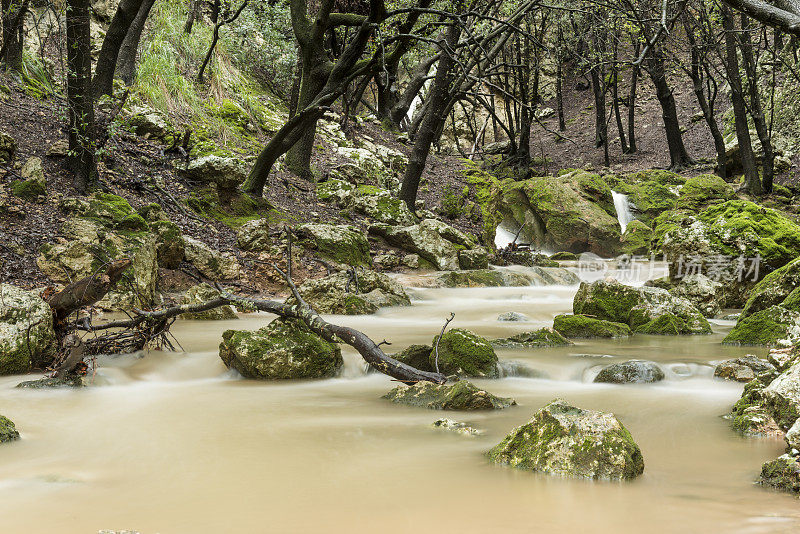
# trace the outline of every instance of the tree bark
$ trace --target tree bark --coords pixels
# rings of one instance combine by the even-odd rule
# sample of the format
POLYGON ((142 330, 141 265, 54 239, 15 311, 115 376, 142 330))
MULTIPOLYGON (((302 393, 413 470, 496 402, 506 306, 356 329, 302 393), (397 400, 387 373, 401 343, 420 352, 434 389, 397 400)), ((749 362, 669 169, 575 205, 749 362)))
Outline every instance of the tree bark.
POLYGON ((731 99, 734 112, 735 127, 739 149, 739 155, 742 165, 745 180, 744 187, 750 194, 758 196, 762 194, 762 186, 756 169, 748 123, 737 51, 736 30, 731 11, 724 3, 722 9, 722 20, 724 31, 726 57, 724 63, 731 91, 731 99))
POLYGON ((143 0, 121 0, 117 10, 108 28, 98 56, 93 82, 95 97, 112 94, 113 86, 113 80, 121 47, 132 24, 140 10, 143 0))
POLYGON ((67 95, 69 119, 69 134, 70 162, 75 174, 74 185, 78 192, 85 194, 97 179, 97 169, 95 155, 96 141, 92 87, 90 45, 91 41, 90 26, 90 0, 68 0, 66 17, 67 57, 67 95))
POLYGON ((124 271, 132 265, 132 261, 128 257, 110 262, 104 273, 96 273, 70 284, 59 292, 47 299, 47 304, 52 308, 56 323, 60 323, 70 315, 83 307, 92 305, 102 299, 121 279, 124 271))
POLYGON ((3 39, 2 48, 0 48, 0 59, 7 68, 15 70, 22 70, 24 35, 24 20, 28 10, 29 0, 23 0, 21 5, 12 4, 12 0, 2 0, 2 9, 3 15, 2 19, 3 39))
POLYGON ((666 78, 664 61, 659 48, 654 45, 649 53, 648 70, 651 78, 656 88, 657 95, 662 111, 662 115, 670 157, 670 169, 677 172, 693 163, 686 150, 683 141, 674 98, 672 90, 669 85, 666 78))
POLYGON ((773 5, 763 0, 722 0, 725 4, 753 18, 766 25, 775 27, 800 38, 800 8, 795 0, 773 0, 773 5))
POLYGON ((445 107, 450 96, 449 89, 451 82, 450 74, 455 62, 453 55, 455 46, 458 42, 461 30, 458 24, 451 24, 447 29, 441 57, 428 102, 428 109, 419 129, 401 185, 399 198, 404 201, 412 212, 416 211, 415 205, 421 176, 424 169, 437 128, 438 122, 442 120, 445 107))
POLYGON ((131 86, 134 81, 136 73, 136 61, 141 35, 155 0, 143 0, 138 12, 129 29, 121 46, 117 62, 116 73, 116 77, 122 80, 127 86, 131 86))

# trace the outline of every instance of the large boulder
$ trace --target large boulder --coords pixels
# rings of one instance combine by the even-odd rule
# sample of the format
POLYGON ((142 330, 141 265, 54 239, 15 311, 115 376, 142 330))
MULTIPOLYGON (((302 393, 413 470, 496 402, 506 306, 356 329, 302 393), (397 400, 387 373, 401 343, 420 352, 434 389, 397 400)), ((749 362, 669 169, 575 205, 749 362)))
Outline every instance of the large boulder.
POLYGON ((232 255, 220 252, 212 248, 201 241, 184 235, 184 243, 186 260, 196 267, 201 274, 212 280, 231 280, 236 279, 241 275, 240 267, 236 259, 232 255))
POLYGON ((156 238, 156 247, 158 266, 169 269, 177 269, 185 256, 185 242, 180 228, 174 223, 170 221, 159 220, 150 223, 150 226, 156 238))
MULTIPOLYGON (((497 219, 506 221, 507 225, 517 229, 522 228, 521 238, 539 248, 576 252, 590 251, 601 255, 612 256, 620 251, 620 227, 614 211, 611 190, 603 178, 597 175, 578 170, 556 177, 536 177, 520 181, 509 179, 498 182, 491 190, 490 211, 498 214, 497 219)), ((486 237, 494 241, 494 234, 486 237)))
POLYGON ((437 358, 436 346, 438 341, 438 369, 443 373, 449 375, 458 375, 464 377, 487 378, 495 378, 499 376, 497 356, 490 342, 474 333, 464 329, 456 328, 448 331, 439 339, 438 335, 434 337, 432 344, 434 348, 430 355, 431 366, 436 368, 437 358))
POLYGON ((379 222, 392 225, 410 225, 415 223, 416 219, 404 202, 400 200, 388 190, 372 185, 353 185, 345 181, 331 178, 317 185, 317 193, 320 200, 336 202, 342 208, 353 210, 379 222))
POLYGON ((158 139, 163 141, 174 133, 170 125, 164 115, 149 107, 136 105, 126 110, 128 126, 138 135, 158 139))
POLYGON ((370 255, 370 247, 365 234, 357 227, 345 225, 317 224, 304 224, 296 227, 296 235, 306 247, 317 251, 321 256, 338 263, 353 266, 370 266, 372 262, 370 255))
POLYGON ((735 198, 735 192, 734 187, 718 176, 711 174, 703 174, 692 178, 688 178, 680 190, 679 197, 676 205, 677 209, 682 209, 694 211, 707 207, 710 205, 722 203, 735 198))
MULTIPOLYGON (((797 258, 786 265, 774 271, 766 276, 754 286, 745 305, 741 317, 745 317, 766 309, 772 306, 782 305, 791 294, 797 294, 797 289, 800 285, 800 258, 797 258)), ((792 299, 791 308, 796 299, 792 299)), ((800 312, 800 308, 793 309, 800 312)))
POLYGON ((37 157, 30 157, 20 169, 19 174, 22 179, 12 182, 11 187, 13 195, 29 200, 34 200, 38 197, 46 194, 47 183, 45 178, 41 159, 37 157))
POLYGON ((242 250, 253 252, 261 252, 269 250, 271 243, 269 221, 266 219, 256 219, 247 222, 237 229, 237 246, 242 250))
POLYGON ((664 379, 665 375, 662 369, 654 362, 638 360, 631 360, 624 362, 609 365, 603 368, 595 378, 593 382, 600 383, 628 384, 633 383, 651 383, 660 381, 664 379))
POLYGON ((746 383, 754 380, 759 373, 775 371, 775 367, 767 361, 751 355, 743 357, 727 360, 720 363, 714 369, 714 377, 746 383))
POLYGON ((625 232, 621 235, 622 252, 630 256, 636 256, 647 255, 650 250, 653 232, 652 228, 641 221, 637 220, 633 220, 627 226, 625 232))
MULTIPOLYGON (((186 291, 181 301, 181 305, 200 305, 212 301, 220 296, 220 292, 216 289, 207 283, 202 283, 192 287, 186 291)), ((226 305, 204 311, 182 314, 181 317, 185 319, 202 320, 232 320, 239 319, 231 305, 226 305)))
POLYGON ((425 219, 421 223, 409 226, 391 226, 384 224, 371 225, 368 232, 383 238, 390 244, 409 252, 415 253, 435 266, 438 270, 460 270, 458 251, 474 247, 476 243, 473 238, 439 221, 432 219, 425 219))
POLYGON ((343 365, 343 361, 339 347, 326 341, 309 329, 302 321, 294 319, 276 319, 267 326, 256 331, 246 331, 228 330, 223 333, 223 338, 219 350, 220 357, 227 367, 234 369, 246 378, 263 379, 297 379, 326 378, 335 376, 343 365))
POLYGON ((18 440, 20 436, 13 422, 4 416, 0 415, 0 443, 12 442, 18 440))
POLYGON ((685 180, 682 176, 666 170, 658 169, 648 169, 620 176, 605 175, 605 179, 615 191, 626 195, 632 211, 636 214, 636 218, 647 226, 651 226, 654 219, 663 212, 673 209, 677 202, 679 191, 685 180))
MULTIPOLYGON (((307 303, 318 313, 349 315, 357 315, 373 313, 382 307, 401 306, 410 305, 410 300, 403 287, 388 275, 369 270, 358 270, 354 278, 349 271, 341 271, 320 279, 306 280, 298 289, 300 294, 307 303)), ((292 296, 286 303, 294 304, 295 300, 292 296)))
POLYGON ((800 461, 795 457, 790 454, 784 454, 776 459, 763 464, 759 482, 761 484, 782 491, 788 492, 794 494, 800 494, 800 461))
POLYGON ((780 428, 785 431, 792 427, 800 415, 800 364, 795 364, 786 371, 782 373, 761 391, 761 395, 764 400, 764 404, 780 428))
POLYGON ((179 173, 190 180, 205 184, 212 184, 222 189, 232 189, 244 182, 249 171, 248 164, 240 158, 226 157, 214 155, 206 155, 191 161, 185 168, 179 169, 179 173))
POLYGON ((73 217, 65 222, 60 231, 62 237, 53 244, 42 245, 37 263, 41 271, 55 282, 66 284, 102 271, 109 261, 123 257, 131 257, 132 267, 125 279, 98 304, 102 307, 118 309, 133 308, 147 308, 158 302, 157 283, 158 266, 157 239, 149 224, 130 205, 124 198, 111 194, 97 193, 89 199, 67 198, 61 201, 60 209, 73 217))
POLYGON ((515 429, 499 444, 488 452, 488 457, 495 463, 552 475, 595 479, 626 480, 635 478, 643 473, 644 463, 641 452, 630 433, 613 414, 581 409, 567 404, 564 400, 557 399, 548 404, 535 414, 529 422, 515 429))
POLYGON ((614 322, 598 319, 584 315, 559 315, 554 318, 554 323, 553 328, 562 335, 567 338, 619 338, 628 337, 633 334, 628 324, 614 322))
POLYGON ((446 287, 450 288, 465 287, 515 287, 538 286, 567 286, 580 284, 580 280, 575 273, 564 268, 556 267, 534 267, 521 271, 501 269, 488 269, 457 271, 443 271, 434 273, 428 278, 423 279, 417 278, 414 284, 421 284, 426 287, 446 287))
POLYGON ((513 399, 499 397, 479 388, 467 381, 462 380, 451 384, 435 384, 431 382, 419 382, 411 386, 400 385, 382 397, 395 403, 421 407, 438 410, 447 410, 470 411, 503 409, 517 404, 513 399))
POLYGON ((736 325, 723 340, 724 344, 739 345, 746 345, 776 347, 786 347, 794 345, 800 342, 800 312, 789 310, 780 306, 773 306, 739 319, 736 325))
POLYGON ((764 389, 774 378, 775 374, 763 373, 745 384, 741 398, 734 405, 729 417, 733 429, 745 435, 753 435, 776 436, 783 433, 773 417, 771 410, 767 408, 763 393, 764 389))
POLYGON ((49 363, 55 353, 56 345, 51 308, 38 295, 7 284, 0 284, 0 375, 22 374, 30 371, 32 367, 43 368, 49 363))
POLYGON ((670 294, 667 290, 653 287, 631 287, 612 280, 581 284, 573 302, 573 312, 577 314, 588 315, 605 320, 629 325, 635 332, 670 335, 681 334, 706 334, 711 333, 710 325, 697 308, 687 299, 670 294))
POLYGON ((696 306, 705 317, 714 318, 721 312, 721 302, 724 302, 724 284, 718 280, 714 280, 703 274, 699 273, 694 273, 681 277, 679 281, 670 291, 673 295, 684 298, 696 306))

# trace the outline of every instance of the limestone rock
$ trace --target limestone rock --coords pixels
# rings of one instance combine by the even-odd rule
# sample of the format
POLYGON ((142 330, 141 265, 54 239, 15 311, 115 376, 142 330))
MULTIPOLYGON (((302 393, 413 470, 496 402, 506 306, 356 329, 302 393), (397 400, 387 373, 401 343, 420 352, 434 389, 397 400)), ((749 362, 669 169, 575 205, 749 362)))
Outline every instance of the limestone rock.
POLYGON ((559 315, 554 318, 554 329, 566 338, 616 338, 629 337, 632 333, 630 328, 627 324, 608 321, 582 315, 559 315))
POLYGON ((56 344, 53 327, 52 310, 38 295, 8 284, 0 284, 0 375, 22 374, 28 372, 32 367, 43 368, 55 354, 56 344))
POLYGON ((172 129, 163 115, 155 110, 146 106, 132 106, 128 112, 127 123, 137 135, 159 139, 163 140, 164 138, 172 133, 172 129))
POLYGON ((298 237, 306 247, 318 251, 320 255, 338 263, 353 266, 370 266, 372 262, 370 255, 370 247, 365 234, 358 227, 343 225, 319 224, 306 224, 296 227, 296 233, 298 237))
POLYGON ((16 154, 17 146, 15 139, 10 135, 4 131, 0 131, 0 162, 8 164, 13 162, 15 154, 16 154))
POLYGON ((769 461, 763 464, 759 482, 763 485, 771 487, 778 490, 796 494, 800 493, 800 464, 797 458, 788 454, 784 454, 775 460, 769 461))
MULTIPOLYGON (((181 305, 199 305, 210 301, 220 296, 220 292, 207 283, 201 283, 190 288, 184 295, 181 301, 181 305)), ((230 304, 213 309, 194 313, 185 313, 181 317, 185 319, 202 320, 234 320, 239 318, 230 304)))
MULTIPOLYGON (((356 315, 373 313, 381 307, 410 305, 410 299, 400 284, 386 274, 368 270, 358 270, 356 283, 346 271, 338 272, 323 278, 305 281, 298 289, 304 300, 318 313, 324 313, 348 315, 356 315)), ((294 303, 293 297, 287 300, 289 304, 294 303)))
POLYGON ((459 265, 461 269, 468 270, 488 269, 489 265, 487 251, 482 247, 478 247, 471 250, 462 250, 458 252, 459 265))
POLYGON ((196 239, 184 235, 185 254, 186 260, 193 264, 203 275, 212 280, 231 280, 240 277, 240 267, 236 259, 229 255, 214 250, 204 243, 196 239))
POLYGON ((522 333, 505 338, 496 339, 491 342, 495 347, 512 348, 518 348, 529 347, 527 348, 564 346, 572 344, 564 336, 550 328, 542 328, 535 331, 522 333))
POLYGON ((185 244, 183 236, 179 227, 170 221, 159 220, 149 224, 156 237, 156 246, 157 258, 159 266, 169 269, 177 269, 185 256, 185 244))
POLYGON ((752 355, 749 355, 744 357, 723 361, 715 367, 714 376, 723 379, 747 383, 756 378, 759 373, 766 372, 775 371, 774 366, 768 362, 752 355))
POLYGON ((757 345, 773 347, 788 347, 800 343, 800 312, 785 309, 781 306, 773 306, 740 319, 735 326, 723 340, 724 344, 741 345, 757 345))
POLYGON ((411 345, 398 354, 391 355, 393 358, 401 362, 423 371, 432 372, 436 370, 431 366, 430 357, 433 350, 433 347, 429 345, 411 345))
POLYGON ((400 385, 382 397, 395 403, 421 407, 438 410, 456 410, 460 411, 493 410, 506 408, 517 404, 513 399, 497 397, 467 381, 462 380, 452 384, 437 385, 431 382, 420 382, 412 386, 400 385))
POLYGON ((674 295, 687 299, 697 307, 705 317, 713 318, 720 313, 721 309, 720 303, 723 301, 722 292, 723 284, 719 281, 711 279, 705 275, 698 273, 694 273, 681 278, 679 282, 671 292, 674 295))
POLYGON ((641 452, 630 433, 613 414, 586 410, 569 405, 563 400, 558 399, 548 404, 533 416, 529 422, 515 429, 499 444, 488 452, 489 459, 495 463, 552 475, 595 479, 626 480, 635 478, 643 473, 644 463, 641 452))
POLYGON ((192 160, 185 169, 179 169, 179 173, 191 180, 194 180, 206 184, 214 184, 222 189, 232 189, 243 183, 247 177, 249 169, 246 163, 240 158, 224 157, 211 154, 192 160))
POLYGON ((786 265, 770 273, 754 286, 742 312, 742 317, 746 317, 773 306, 783 305, 786 300, 800 285, 800 258, 797 258, 786 265))
POLYGON ((795 364, 776 378, 767 386, 761 392, 766 407, 781 429, 787 430, 793 425, 800 415, 800 364, 795 364))
POLYGON ((612 364, 603 368, 593 382, 602 383, 626 384, 635 383, 651 383, 663 380, 665 377, 664 373, 658 365, 653 362, 638 360, 632 360, 625 362, 612 364))
POLYGON ((0 415, 0 443, 4 443, 19 440, 20 436, 13 422, 4 416, 0 415))
POLYGON ((498 316, 497 320, 503 322, 526 322, 530 321, 530 318, 524 314, 512 311, 503 313, 498 316))
POLYGON ((268 219, 257 219, 244 223, 237 231, 237 245, 240 249, 253 252, 261 252, 269 250, 271 244, 269 223, 268 219))
POLYGON ((265 379, 293 379, 326 378, 335 376, 343 365, 341 351, 337 345, 329 343, 314 333, 300 320, 288 319, 277 319, 263 328, 254 332, 230 330, 223 332, 223 340, 220 345, 220 357, 227 366, 236 370, 246 378, 265 379))
MULTIPOLYGON (((487 378, 498 378, 498 359, 490 342, 474 333, 464 329, 456 328, 445 332, 438 344, 438 370, 447 375, 458 375, 464 377, 487 378)), ((432 368, 436 369, 436 346, 440 336, 436 335, 433 340, 432 345, 434 349, 430 355, 430 363, 432 368)))
POLYGON ((483 432, 470 426, 463 422, 455 421, 444 417, 443 419, 439 419, 431 425, 435 428, 445 430, 466 436, 476 436, 482 434, 483 432))

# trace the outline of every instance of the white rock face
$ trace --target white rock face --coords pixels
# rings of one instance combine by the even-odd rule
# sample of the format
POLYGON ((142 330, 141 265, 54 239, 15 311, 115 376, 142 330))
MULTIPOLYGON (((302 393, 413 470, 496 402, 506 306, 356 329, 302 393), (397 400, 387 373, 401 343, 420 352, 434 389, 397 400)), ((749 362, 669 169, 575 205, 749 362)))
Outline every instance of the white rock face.
POLYGON ((32 366, 40 366, 47 363, 48 358, 55 353, 55 335, 53 329, 52 310, 38 295, 8 284, 0 284, 0 375, 20 374, 28 372, 32 366))
POLYGON ((240 266, 234 258, 227 254, 221 253, 212 249, 204 243, 191 237, 184 236, 185 250, 186 259, 196 267, 203 275, 212 280, 230 280, 238 278, 241 274, 240 266))

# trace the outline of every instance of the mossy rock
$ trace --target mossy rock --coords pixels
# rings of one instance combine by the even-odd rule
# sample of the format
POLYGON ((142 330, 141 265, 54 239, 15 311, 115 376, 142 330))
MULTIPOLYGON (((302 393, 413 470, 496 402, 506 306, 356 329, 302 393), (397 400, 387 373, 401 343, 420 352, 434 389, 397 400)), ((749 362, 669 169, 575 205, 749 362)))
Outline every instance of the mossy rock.
POLYGON ((481 287, 522 287, 530 285, 530 280, 522 274, 511 271, 502 271, 494 269, 483 269, 479 270, 455 271, 444 271, 436 274, 436 287, 458 288, 481 287))
POLYGON ((693 211, 701 209, 713 204, 721 203, 735 198, 735 193, 734 188, 720 177, 712 174, 704 174, 687 179, 680 191, 679 199, 676 205, 677 209, 693 211))
POLYGON ((719 363, 715 368, 714 373, 714 377, 721 379, 747 383, 755 379, 758 374, 768 372, 776 372, 775 367, 767 361, 750 355, 744 357, 727 360, 719 363))
POLYGON ((269 220, 265 219, 256 219, 245 222, 242 226, 237 229, 237 246, 242 250, 253 252, 263 252, 269 250, 271 245, 270 230, 269 220))
POLYGON ((576 261, 579 259, 577 255, 571 252, 562 251, 554 253, 550 257, 550 259, 556 261, 576 261))
POLYGON ((393 358, 412 367, 422 371, 433 372, 436 370, 430 365, 430 356, 433 350, 433 347, 428 345, 411 345, 398 354, 391 355, 393 358))
POLYGON ((134 210, 126 199, 110 193, 96 193, 88 199, 66 198, 60 202, 59 207, 68 214, 72 214, 84 219, 96 222, 108 229, 127 235, 145 232, 149 230, 149 226, 145 219, 134 210))
POLYGON ((254 332, 231 330, 224 331, 219 350, 220 356, 225 365, 236 370, 246 378, 271 380, 278 379, 298 379, 329 378, 337 375, 343 364, 341 352, 338 346, 324 340, 308 328, 302 321, 295 319, 277 319, 265 327, 254 332))
POLYGON ((650 180, 642 182, 628 183, 623 182, 615 186, 616 191, 627 195, 629 201, 636 209, 638 220, 647 226, 651 225, 653 220, 660 214, 666 211, 674 209, 678 199, 677 186, 650 180))
POLYGON ((780 306, 772 306, 766 309, 756 312, 746 317, 740 318, 736 325, 723 340, 723 344, 780 347, 793 345, 800 340, 800 312, 788 310, 780 306))
POLYGON ((774 460, 763 463, 760 476, 759 483, 769 487, 796 495, 800 493, 800 464, 799 460, 789 454, 785 454, 774 460))
POLYGON ((296 227, 296 235, 305 247, 317 251, 321 256, 338 263, 353 266, 371 266, 372 262, 369 243, 365 234, 357 227, 345 225, 315 224, 306 224, 296 227))
MULTIPOLYGON (((438 344, 438 370, 447 375, 458 375, 464 377, 487 378, 498 378, 498 359, 490 342, 474 333, 464 329, 457 328, 446 332, 438 344)), ((431 367, 437 368, 437 354, 435 349, 431 353, 429 358, 431 367)), ((435 336, 431 345, 436 349, 439 336, 435 336)))
POLYGON ((0 443, 5 443, 15 441, 20 439, 20 436, 13 422, 4 416, 0 415, 0 443))
POLYGON ((696 333, 689 326, 684 319, 674 314, 668 313, 659 316, 648 322, 637 327, 635 331, 637 333, 655 335, 690 335, 696 333))
POLYGON ((553 347, 570 345, 571 343, 560 333, 549 328, 542 328, 535 331, 521 333, 516 335, 505 338, 496 339, 491 342, 495 347, 512 348, 520 348, 553 347))
POLYGON ((629 360, 629 361, 608 365, 601 370, 595 378, 593 382, 600 383, 626 384, 637 383, 651 383, 660 381, 664 379, 665 375, 663 371, 658 365, 653 362, 640 360, 629 360))
MULTIPOLYGON (((220 292, 209 284, 205 282, 194 286, 187 290, 181 301, 181 305, 200 305, 212 301, 220 296, 220 292)), ((229 304, 201 312, 185 313, 180 316, 184 319, 199 320, 236 320, 238 317, 233 309, 229 304)))
POLYGON ((559 315, 554 318, 554 323, 553 328, 559 333, 567 338, 621 338, 628 337, 633 334, 630 328, 627 324, 608 321, 582 315, 559 315))
POLYGON ((800 295, 796 292, 800 285, 800 257, 766 276, 754 286, 742 312, 742 317, 746 317, 772 306, 781 305, 788 309, 800 311, 797 306, 800 295), (794 292, 794 295, 787 305, 783 304, 794 292))
POLYGON ((8 284, 0 284, 0 376, 27 373, 33 368, 44 368, 50 364, 56 350, 56 337, 53 328, 53 316, 51 308, 38 295, 8 284))
POLYGON ((623 253, 631 256, 644 255, 649 254, 653 233, 653 229, 637 219, 629 223, 621 238, 622 248, 623 253))
POLYGON ((185 256, 185 242, 181 230, 176 224, 169 221, 159 220, 150 223, 150 227, 156 236, 156 249, 159 266, 168 269, 177 269, 185 256))
MULTIPOLYGON (((373 313, 382 307, 401 306, 410 305, 410 299, 401 285, 388 275, 369 270, 358 270, 354 279, 349 272, 342 271, 323 278, 305 281, 298 289, 304 300, 318 313, 324 313, 346 315, 361 315, 373 313)), ((286 302, 291 305, 296 303, 294 297, 290 297, 286 302)))
POLYGON ((517 404, 513 399, 498 397, 477 387, 470 382, 462 380, 450 385, 446 384, 441 385, 430 382, 419 382, 411 386, 400 385, 382 397, 397 404, 403 404, 437 410, 447 410, 470 411, 503 409, 517 404))
POLYGON ((763 404, 780 428, 785 431, 789 430, 800 417, 800 364, 794 364, 792 367, 780 374, 759 392, 763 400, 763 404))
POLYGON ((586 410, 569 405, 565 401, 558 399, 548 404, 535 414, 529 422, 515 429, 499 444, 487 453, 488 458, 495 463, 521 469, 559 476, 594 479, 627 480, 635 478, 644 472, 644 462, 641 452, 630 433, 613 414, 586 410))
POLYGON ((16 154, 17 146, 15 139, 10 135, 4 131, 0 131, 0 162, 8 164, 13 162, 15 154, 16 154))
POLYGON ((36 200, 38 197, 46 194, 46 188, 41 183, 34 180, 16 180, 11 183, 11 190, 13 195, 28 200, 36 200))

